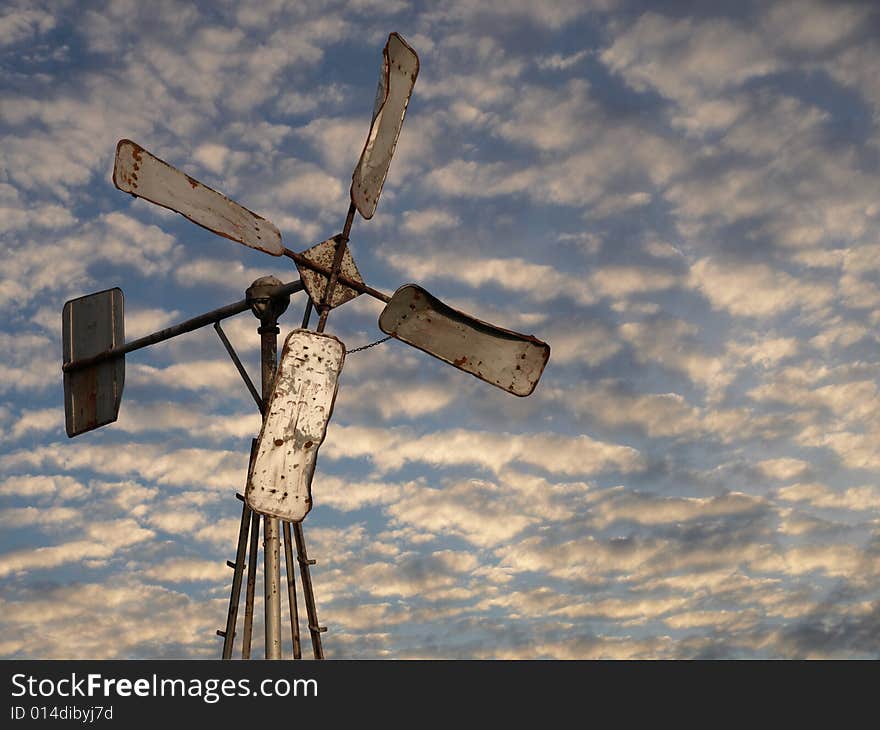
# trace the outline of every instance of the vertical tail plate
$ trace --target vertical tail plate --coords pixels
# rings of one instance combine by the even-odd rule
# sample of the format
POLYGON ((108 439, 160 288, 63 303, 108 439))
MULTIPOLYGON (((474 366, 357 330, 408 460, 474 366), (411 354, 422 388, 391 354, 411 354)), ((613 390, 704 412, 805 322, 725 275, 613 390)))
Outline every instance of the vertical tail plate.
POLYGON ((251 468, 246 491, 247 505, 256 512, 291 522, 300 522, 312 507, 311 486, 319 447, 324 440, 336 397, 339 376, 345 359, 345 348, 341 341, 330 335, 299 329, 291 332, 286 339, 251 468))
MULTIPOLYGON (((115 288, 67 301, 63 309, 63 359, 65 363, 90 357, 124 344, 124 297, 121 289, 115 288)), ((73 437, 117 420, 123 390, 125 369, 124 355, 85 368, 64 373, 65 418, 67 435, 73 437)))

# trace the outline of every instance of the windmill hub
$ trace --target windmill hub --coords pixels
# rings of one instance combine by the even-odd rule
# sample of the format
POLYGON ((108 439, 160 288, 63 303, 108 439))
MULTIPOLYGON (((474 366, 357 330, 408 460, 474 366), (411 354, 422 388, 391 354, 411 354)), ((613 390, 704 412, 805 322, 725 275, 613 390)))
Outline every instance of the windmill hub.
POLYGON ((254 281, 246 291, 246 299, 256 317, 262 321, 266 320, 275 321, 286 311, 290 301, 290 295, 273 296, 274 292, 282 283, 276 276, 265 276, 254 281))

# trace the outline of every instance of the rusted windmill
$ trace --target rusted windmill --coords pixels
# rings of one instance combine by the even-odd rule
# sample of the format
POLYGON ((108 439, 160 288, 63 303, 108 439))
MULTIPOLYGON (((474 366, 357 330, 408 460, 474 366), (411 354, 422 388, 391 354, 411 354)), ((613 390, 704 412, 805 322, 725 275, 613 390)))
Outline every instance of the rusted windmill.
POLYGON ((177 212, 217 234, 274 256, 286 256, 294 261, 301 278, 286 285, 271 276, 254 281, 243 300, 124 345, 122 291, 115 288, 66 302, 63 314, 65 404, 67 433, 71 437, 116 420, 121 400, 125 354, 212 323, 264 416, 260 435, 253 443, 243 504, 234 570, 226 628, 216 632, 224 638, 222 657, 231 659, 243 576, 247 573, 242 658, 250 656, 260 520, 264 523, 264 569, 266 658, 281 658, 280 543, 283 534, 294 659, 301 655, 291 533, 295 540, 314 658, 323 658, 321 632, 314 600, 302 524, 312 505, 311 484, 319 448, 331 416, 346 351, 341 340, 324 332, 330 311, 363 293, 386 303, 377 324, 387 338, 395 338, 517 396, 528 396, 535 388, 549 357, 549 346, 538 339, 489 324, 449 307, 417 284, 405 284, 390 296, 365 284, 347 247, 356 212, 369 221, 375 212, 419 69, 418 56, 398 33, 391 33, 385 46, 377 96, 369 132, 352 177, 349 205, 342 232, 298 254, 283 246, 280 232, 272 223, 162 161, 128 139, 117 144, 113 182, 121 190, 177 212), (262 393, 258 393, 221 328, 219 321, 249 308, 260 318, 262 393), (304 289, 308 296, 302 324, 287 335, 279 362, 277 356, 278 317, 286 310, 290 294, 304 289), (315 329, 308 329, 313 308, 320 315, 315 329))

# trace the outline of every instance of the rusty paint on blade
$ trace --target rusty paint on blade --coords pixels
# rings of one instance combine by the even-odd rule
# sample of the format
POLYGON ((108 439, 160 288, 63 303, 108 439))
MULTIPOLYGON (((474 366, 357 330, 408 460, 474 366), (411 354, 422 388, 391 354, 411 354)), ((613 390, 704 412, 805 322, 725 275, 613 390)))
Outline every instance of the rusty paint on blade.
MULTIPOLYGON (((66 430, 68 437, 73 437, 115 421, 118 416, 124 383, 125 365, 123 355, 63 374, 66 430)), ((121 289, 114 288, 65 302, 62 317, 63 362, 67 363, 93 356, 124 344, 124 297, 121 289)))
POLYGON ((280 233, 275 225, 156 157, 131 140, 123 139, 117 145, 112 183, 119 189, 179 213, 193 222, 217 234, 278 257, 283 251, 280 233))
POLYGON ((374 214, 398 139, 406 110, 419 70, 419 61, 416 52, 396 33, 391 33, 383 51, 383 63, 371 127, 361 155, 353 174, 350 192, 352 201, 365 219, 370 219, 374 214))
POLYGON ((256 512, 294 522, 301 521, 312 508, 311 485, 319 447, 324 439, 336 396, 338 380, 345 358, 345 347, 336 337, 301 329, 290 332, 285 342, 249 476, 246 493, 247 504, 256 512))
POLYGON ((517 396, 527 396, 533 392, 548 360, 550 352, 549 345, 531 336, 519 334, 484 322, 451 308, 417 285, 407 284, 398 289, 379 317, 379 326, 382 331, 481 379, 517 396))
MULTIPOLYGON (((298 263, 297 267, 304 285, 312 301, 316 303, 322 302, 329 277, 298 263)), ((305 251, 300 254, 310 261, 328 270, 332 269, 338 236, 322 242, 305 251)), ((342 259, 340 271, 341 276, 361 284, 365 284, 351 255, 350 249, 346 247, 342 259)), ((330 306, 334 308, 360 295, 358 291, 339 283, 334 288, 330 306)))

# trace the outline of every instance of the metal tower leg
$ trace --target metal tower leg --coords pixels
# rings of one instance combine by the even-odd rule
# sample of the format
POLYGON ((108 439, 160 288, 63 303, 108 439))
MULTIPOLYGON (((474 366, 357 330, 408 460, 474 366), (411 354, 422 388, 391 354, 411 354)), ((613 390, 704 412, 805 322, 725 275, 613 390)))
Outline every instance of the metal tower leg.
POLYGON ((282 522, 285 554, 285 563, 288 594, 289 611, 294 659, 301 659, 301 648, 298 611, 296 594, 295 569, 292 550, 290 522, 282 522))
POLYGON ((242 647, 242 659, 250 659, 253 620, 255 584, 256 576, 257 554, 259 542, 260 518, 259 513, 251 512, 250 545, 248 559, 248 569, 242 647))
POLYGON ((313 647, 314 657, 317 661, 324 658, 321 636, 320 634, 328 629, 319 625, 310 574, 310 566, 315 564, 316 560, 310 560, 307 556, 303 531, 301 523, 293 523, 293 529, 297 550, 297 555, 299 563, 309 627, 313 647))
POLYGON ((224 631, 216 632, 224 638, 222 654, 222 659, 231 659, 233 650, 244 565, 246 554, 251 511, 241 495, 235 495, 242 500, 242 511, 235 562, 233 566, 234 570, 226 627, 224 631))

